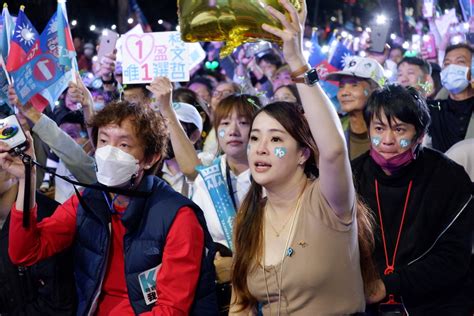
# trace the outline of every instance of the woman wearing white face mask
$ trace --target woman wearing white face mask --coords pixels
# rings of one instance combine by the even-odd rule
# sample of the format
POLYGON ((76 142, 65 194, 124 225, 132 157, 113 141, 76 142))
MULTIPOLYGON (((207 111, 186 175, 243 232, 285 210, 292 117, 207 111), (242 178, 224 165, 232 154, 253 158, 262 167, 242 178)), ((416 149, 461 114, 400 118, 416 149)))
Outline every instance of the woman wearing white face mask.
MULTIPOLYGON (((10 237, 10 256, 15 264, 30 265, 54 254, 69 246, 75 247, 75 275, 78 292, 78 315, 132 315, 150 312, 157 314, 172 314, 179 313, 205 315, 214 315, 218 312, 215 299, 213 262, 215 251, 201 210, 194 203, 177 193, 163 181, 152 175, 166 150, 167 134, 162 117, 147 107, 125 102, 112 102, 95 115, 91 123, 93 139, 96 146, 97 174, 98 182, 107 187, 118 187, 130 190, 131 196, 113 194, 93 189, 86 189, 81 197, 74 196, 58 208, 53 216, 36 223, 35 206, 32 210, 31 229, 24 229, 22 225, 24 190, 24 167, 20 158, 10 156, 6 144, 0 142, 0 166, 18 178, 20 188, 16 203, 12 210, 10 237), (147 192, 146 197, 133 196, 134 191, 147 192)), ((29 202, 34 206, 34 191, 29 202)))
POLYGON ((444 66, 441 75, 442 84, 449 92, 449 96, 447 100, 439 100, 429 101, 430 111, 432 122, 428 132, 431 142, 425 140, 426 145, 444 152, 448 150, 454 144, 466 138, 474 138, 474 125, 472 117, 474 106, 474 90, 470 83, 472 74, 471 71, 473 52, 472 48, 466 44, 450 45, 446 50, 446 54, 444 60, 444 66))

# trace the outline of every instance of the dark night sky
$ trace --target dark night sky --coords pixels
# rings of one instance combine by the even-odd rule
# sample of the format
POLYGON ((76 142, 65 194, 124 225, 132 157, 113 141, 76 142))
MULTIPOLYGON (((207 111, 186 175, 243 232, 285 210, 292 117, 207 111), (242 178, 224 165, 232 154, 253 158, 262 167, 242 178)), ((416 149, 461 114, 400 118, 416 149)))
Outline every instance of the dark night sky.
MULTIPOLYGON (((78 28, 84 33, 85 37, 91 37, 93 34, 88 30, 89 24, 94 24, 100 29, 105 27, 109 27, 113 24, 118 24, 117 2, 120 0, 67 0, 67 6, 70 21, 77 18, 78 24, 78 28)), ((27 15, 40 32, 56 9, 56 0, 5 0, 9 4, 10 12, 16 14, 21 3, 27 7, 25 11, 27 15)), ((136 0, 147 18, 154 31, 160 31, 164 30, 157 22, 159 18, 177 24, 177 15, 176 0, 136 0)), ((336 8, 341 8, 344 2, 343 0, 306 0, 308 5, 308 16, 311 21, 314 21, 314 7, 317 2, 319 10, 315 18, 320 22, 323 18, 329 18, 333 13, 336 8)), ((374 14, 376 10, 369 9, 368 7, 379 6, 382 0, 358 0, 357 3, 364 3, 364 6, 358 9, 354 15, 374 14)), ((397 17, 396 6, 396 0, 384 0, 383 3, 384 10, 393 7, 392 17, 397 17)), ((415 2, 417 0, 401 0, 406 4, 415 2)), ((455 0, 440 0, 440 2, 451 2, 455 0)), ((124 21, 129 17, 127 16, 119 17, 124 21)))

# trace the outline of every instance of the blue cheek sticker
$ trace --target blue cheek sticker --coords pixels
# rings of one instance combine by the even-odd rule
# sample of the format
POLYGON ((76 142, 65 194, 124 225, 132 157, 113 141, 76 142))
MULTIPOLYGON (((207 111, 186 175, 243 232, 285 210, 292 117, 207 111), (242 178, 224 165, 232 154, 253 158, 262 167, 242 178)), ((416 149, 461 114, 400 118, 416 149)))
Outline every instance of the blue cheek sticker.
POLYGON ((250 144, 248 144, 247 147, 247 155, 249 155, 251 147, 250 148, 250 144))
POLYGON ((401 139, 399 143, 401 148, 407 148, 411 143, 411 141, 406 139, 401 139))
POLYGON ((377 147, 379 146, 381 142, 381 138, 376 136, 372 137, 371 138, 371 142, 373 146, 377 147))
POLYGON ((222 129, 218 131, 218 134, 219 138, 224 138, 226 132, 225 129, 222 129))
POLYGON ((286 155, 287 151, 288 150, 284 147, 276 147, 274 150, 274 152, 275 156, 281 159, 286 155))
POLYGON ((364 95, 367 97, 369 95, 369 91, 366 89, 364 89, 364 95))

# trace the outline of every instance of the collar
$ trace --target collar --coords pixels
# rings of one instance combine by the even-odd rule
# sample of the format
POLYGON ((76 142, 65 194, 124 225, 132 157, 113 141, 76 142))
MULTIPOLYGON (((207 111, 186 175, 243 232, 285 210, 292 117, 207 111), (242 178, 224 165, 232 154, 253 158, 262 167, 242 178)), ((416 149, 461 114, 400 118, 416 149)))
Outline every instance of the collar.
MULTIPOLYGON (((125 213, 122 218, 122 222, 125 227, 129 230, 133 230, 139 223, 142 218, 141 214, 144 212, 148 198, 142 197, 131 197, 130 202, 125 213)), ((141 191, 152 192, 155 186, 155 176, 149 175, 143 177, 137 188, 137 191, 141 191)))

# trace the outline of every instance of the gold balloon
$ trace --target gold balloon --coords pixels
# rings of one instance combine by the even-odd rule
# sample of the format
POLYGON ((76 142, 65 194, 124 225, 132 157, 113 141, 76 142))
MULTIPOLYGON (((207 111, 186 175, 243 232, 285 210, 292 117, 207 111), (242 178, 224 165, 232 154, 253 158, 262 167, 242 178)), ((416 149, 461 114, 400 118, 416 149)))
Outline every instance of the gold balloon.
MULTIPOLYGON (((269 33, 264 31, 261 27, 263 23, 280 28, 282 24, 274 18, 265 10, 265 6, 270 5, 281 12, 285 12, 283 6, 276 0, 178 0, 178 11, 180 28, 182 39, 186 42, 209 41, 225 41, 226 45, 221 50, 221 58, 229 55, 232 51, 243 43, 250 42, 254 42, 258 40, 266 40, 281 43, 280 39, 269 33)), ((289 0, 299 12, 301 6, 299 0, 289 0)))

